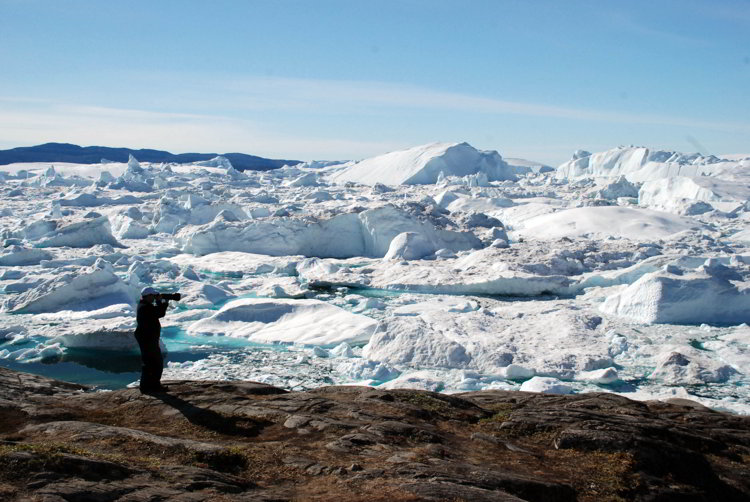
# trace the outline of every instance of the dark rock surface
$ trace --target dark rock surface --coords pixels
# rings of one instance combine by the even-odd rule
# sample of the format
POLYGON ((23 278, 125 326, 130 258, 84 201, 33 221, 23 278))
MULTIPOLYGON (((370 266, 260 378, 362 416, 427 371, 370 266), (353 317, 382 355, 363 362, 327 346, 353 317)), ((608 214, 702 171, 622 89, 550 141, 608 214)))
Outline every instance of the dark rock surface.
POLYGON ((510 501, 703 500, 750 501, 750 418, 712 411, 690 402, 636 402, 611 394, 551 395, 498 391, 446 395, 412 390, 383 391, 364 387, 329 387, 294 393, 252 382, 169 382, 168 394, 141 395, 136 389, 97 393, 81 386, 0 368, 0 500, 81 501, 324 500, 359 501, 510 501))

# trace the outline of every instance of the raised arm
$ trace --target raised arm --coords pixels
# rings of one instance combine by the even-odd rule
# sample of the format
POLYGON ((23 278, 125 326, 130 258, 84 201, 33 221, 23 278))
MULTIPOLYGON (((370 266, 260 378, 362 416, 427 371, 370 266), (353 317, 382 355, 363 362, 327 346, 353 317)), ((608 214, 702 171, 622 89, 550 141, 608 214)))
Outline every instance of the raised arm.
POLYGON ((169 300, 163 299, 159 299, 156 303, 155 309, 157 317, 160 318, 164 317, 169 304, 169 300))

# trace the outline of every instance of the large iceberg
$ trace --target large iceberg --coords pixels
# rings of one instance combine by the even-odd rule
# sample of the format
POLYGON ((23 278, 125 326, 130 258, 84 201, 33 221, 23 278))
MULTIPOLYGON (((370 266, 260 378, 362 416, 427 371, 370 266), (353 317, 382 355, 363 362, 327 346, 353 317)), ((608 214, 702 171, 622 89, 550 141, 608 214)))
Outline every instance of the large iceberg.
POLYGON ((52 258, 52 254, 45 250, 34 248, 26 248, 15 245, 5 248, 0 256, 0 266, 20 266, 37 265, 43 260, 48 260, 52 258))
POLYGON ((480 151, 465 143, 433 143, 385 154, 358 162, 332 175, 331 179, 340 182, 348 181, 372 185, 379 183, 391 185, 435 184, 441 176, 464 176, 484 173, 490 181, 497 180, 515 180, 517 168, 509 166, 496 151, 480 151))
POLYGON ((45 281, 38 286, 19 295, 13 296, 3 302, 3 310, 20 313, 35 313, 54 312, 62 310, 93 310, 115 304, 134 304, 138 296, 138 288, 120 279, 115 273, 111 265, 102 259, 98 259, 93 266, 73 272, 61 274, 52 279, 45 281))
POLYGON ((561 179, 573 179, 589 177, 612 177, 616 178, 625 175, 630 181, 643 181, 676 176, 698 176, 715 174, 737 165, 736 161, 722 159, 712 156, 702 156, 698 154, 684 154, 672 151, 655 150, 644 147, 622 146, 617 148, 592 154, 584 151, 578 151, 574 154, 572 159, 560 165, 556 171, 556 178, 561 179))
POLYGON ((400 234, 406 232, 418 233, 431 243, 434 249, 447 248, 457 251, 480 247, 480 240, 470 232, 457 232, 438 228, 427 221, 420 221, 391 205, 387 205, 357 213, 342 214, 325 221, 311 224, 297 219, 279 219, 272 221, 233 222, 215 221, 203 227, 184 229, 177 234, 184 242, 184 252, 200 255, 222 251, 238 251, 278 256, 285 255, 296 255, 344 258, 358 256, 381 257, 385 256, 393 239, 400 234))
POLYGON ((638 194, 639 204, 653 208, 684 214, 699 214, 691 212, 691 205, 697 202, 704 202, 709 211, 714 206, 721 207, 725 209, 734 209, 750 199, 750 189, 747 183, 741 183, 737 181, 706 176, 696 177, 675 176, 648 181, 643 184, 638 194))
POLYGON ((60 227, 53 231, 44 238, 35 244, 35 246, 44 248, 51 247, 64 247, 62 246, 83 248, 93 246, 97 244, 107 244, 115 246, 121 246, 112 234, 109 219, 103 216, 97 218, 73 223, 60 227))
POLYGON ((708 259, 705 264, 694 270, 686 270, 674 265, 668 265, 662 270, 646 274, 623 290, 607 298, 601 308, 605 312, 622 316, 644 323, 665 323, 694 324, 705 323, 730 325, 750 322, 750 285, 747 267, 737 268, 725 266, 714 259, 708 259))

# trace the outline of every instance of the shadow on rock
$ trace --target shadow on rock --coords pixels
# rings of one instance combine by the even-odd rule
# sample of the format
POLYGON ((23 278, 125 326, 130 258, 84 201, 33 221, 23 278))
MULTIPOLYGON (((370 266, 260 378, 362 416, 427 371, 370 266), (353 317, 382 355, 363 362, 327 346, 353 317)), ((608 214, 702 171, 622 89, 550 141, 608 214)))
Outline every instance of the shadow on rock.
POLYGON ((190 423, 222 434, 235 436, 254 437, 258 435, 265 426, 272 424, 270 421, 260 421, 240 416, 228 416, 209 409, 205 409, 197 406, 179 397, 164 393, 159 393, 152 396, 156 398, 179 411, 190 423))

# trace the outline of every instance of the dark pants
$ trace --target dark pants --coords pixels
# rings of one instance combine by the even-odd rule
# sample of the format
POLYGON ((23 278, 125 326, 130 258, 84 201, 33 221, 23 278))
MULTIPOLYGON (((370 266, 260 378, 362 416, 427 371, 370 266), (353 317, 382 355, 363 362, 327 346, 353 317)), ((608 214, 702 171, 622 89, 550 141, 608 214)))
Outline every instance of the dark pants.
POLYGON ((159 338, 152 336, 141 336, 135 335, 140 347, 142 362, 142 367, 139 390, 144 391, 158 390, 160 386, 160 381, 163 370, 163 360, 159 345, 159 338))

